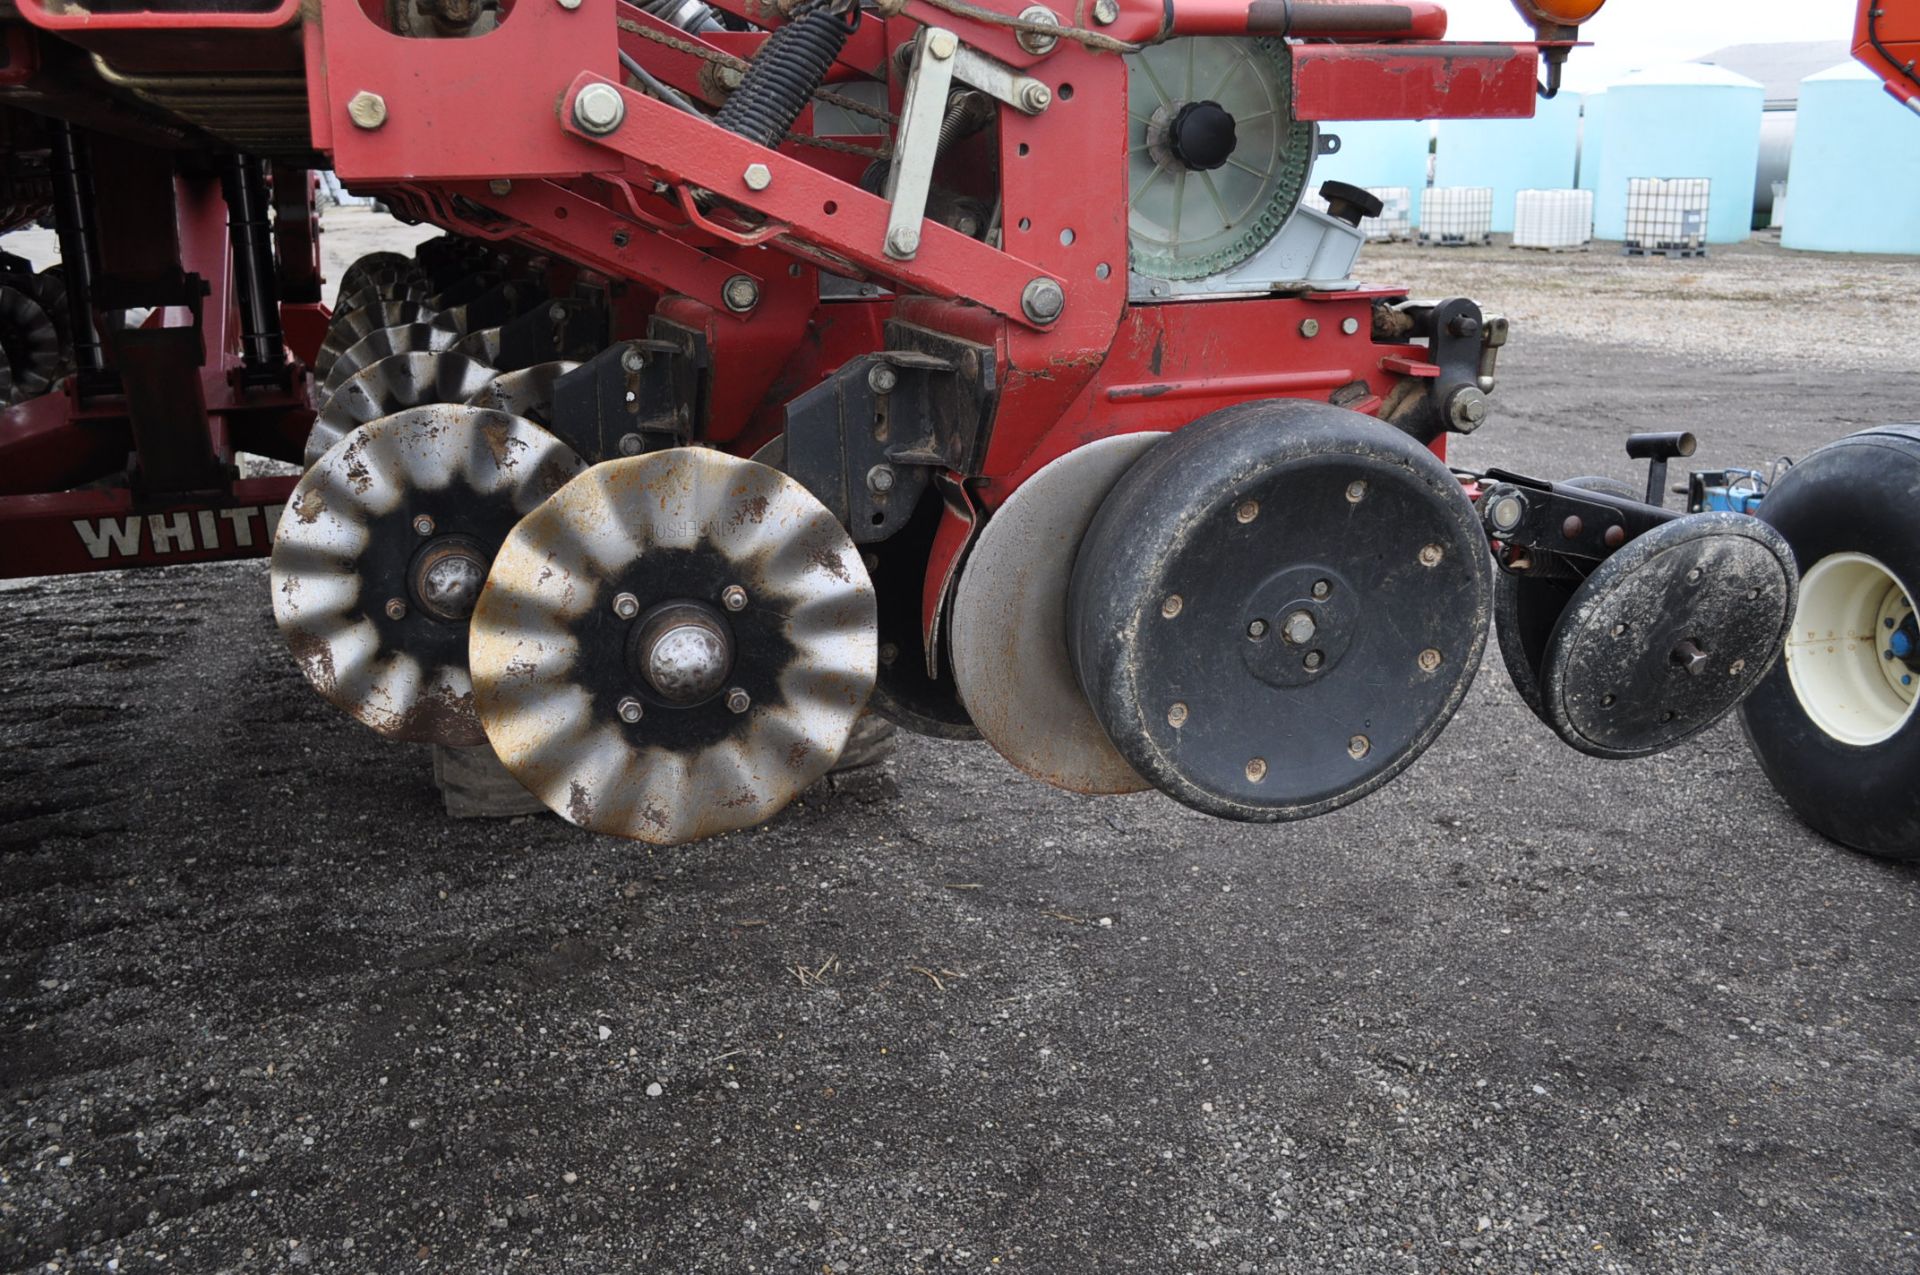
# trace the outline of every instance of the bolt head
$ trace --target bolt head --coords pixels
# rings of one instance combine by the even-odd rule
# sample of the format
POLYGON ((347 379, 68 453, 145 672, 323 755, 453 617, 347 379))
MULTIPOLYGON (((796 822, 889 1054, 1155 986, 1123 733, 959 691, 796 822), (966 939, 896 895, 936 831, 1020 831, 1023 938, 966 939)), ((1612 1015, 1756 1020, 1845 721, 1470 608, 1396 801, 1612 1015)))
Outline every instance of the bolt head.
POLYGON ((563 322, 567 317, 567 308, 563 303, 555 302, 548 307, 547 316, 550 322, 557 323, 563 322))
POLYGON ((935 30, 930 34, 927 44, 927 52, 937 60, 948 60, 954 56, 958 48, 958 39, 952 32, 944 30, 935 30))
POLYGON ((1322 665, 1324 657, 1322 652, 1315 650, 1307 653, 1303 661, 1305 668, 1310 671, 1318 669, 1322 665))
POLYGON ((1351 503, 1357 504, 1364 499, 1367 493, 1367 483, 1363 480, 1356 480, 1349 483, 1346 490, 1346 499, 1351 503))
POLYGON ((1432 648, 1427 648, 1420 653, 1417 659, 1418 664, 1422 671, 1431 673, 1438 668, 1443 660, 1439 650, 1432 648))
POLYGON ((637 698, 629 696, 620 700, 617 708, 618 714, 622 721, 631 724, 639 722, 644 715, 644 708, 641 702, 637 698))
POLYGON ((1182 611, 1184 604, 1183 598, 1177 594, 1171 594, 1162 602, 1161 611, 1163 618, 1170 619, 1177 617, 1182 611))
POLYGON ((1189 712, 1187 705, 1181 702, 1176 702, 1169 707, 1167 718, 1169 725, 1177 729, 1184 725, 1188 718, 1189 712))
POLYGON ((1496 531, 1509 532, 1517 528, 1524 519, 1526 508, 1524 501, 1516 495, 1506 495, 1495 501, 1489 511, 1489 518, 1496 531))
POLYGON ((638 349, 630 347, 622 354, 621 365, 624 371, 631 373, 638 373, 644 370, 646 363, 646 358, 644 352, 638 349))
POLYGON ((723 288, 723 299, 728 309, 740 314, 751 310, 757 305, 760 295, 759 285, 747 275, 735 275, 728 279, 723 288))
POLYGON ((1283 622, 1282 629, 1283 635, 1288 642, 1297 645, 1304 645, 1312 640, 1317 631, 1317 624, 1313 614, 1304 610, 1298 610, 1289 614, 1283 622))
POLYGON ((575 122, 583 131, 596 136, 603 136, 618 130, 624 118, 624 102, 618 89, 607 83, 593 83, 582 88, 575 98, 573 112, 575 122))
POLYGON ((1324 599, 1328 597, 1332 590, 1331 582, 1325 580, 1318 580, 1311 587, 1311 595, 1316 599, 1324 599))
POLYGON ((1248 624, 1247 633, 1248 637, 1255 640, 1263 639, 1268 631, 1268 625, 1266 621, 1261 619, 1255 619, 1248 624))
POLYGON ((1023 310, 1028 318, 1037 323, 1050 323, 1057 319, 1064 309, 1064 292, 1059 283, 1052 279, 1042 277, 1030 281, 1023 291, 1021 301, 1023 310))
POLYGON ((513 182, 508 179, 497 178, 489 181, 489 190, 493 195, 503 197, 510 195, 513 189, 513 182))
POLYGON ((434 519, 430 515, 422 514, 413 519, 412 526, 416 533, 422 537, 431 536, 436 526, 434 519))
POLYGON ((1371 751, 1371 742, 1366 736, 1357 734, 1350 738, 1348 749, 1350 756, 1357 760, 1365 757, 1371 751))
POLYGON ((1051 105, 1052 95, 1049 87, 1038 81, 1029 81, 1022 87, 1020 95, 1022 104, 1027 111, 1037 113, 1045 110, 1051 105))
POLYGON ((1430 568, 1437 565, 1442 559, 1444 555, 1444 549, 1438 544, 1431 543, 1422 547, 1418 554, 1418 560, 1422 566, 1430 568))
POLYGON ((1251 759, 1246 763, 1244 772, 1249 782, 1258 783, 1264 779, 1268 771, 1268 764, 1264 759, 1256 757, 1251 759))
POLYGON ((637 456, 642 452, 644 445, 644 440, 639 433, 629 433, 622 436, 619 441, 619 450, 623 456, 637 456))
POLYGON ((367 130, 377 129, 386 122, 388 115, 387 107, 383 96, 363 89, 352 96, 346 106, 350 119, 355 126, 367 130))
POLYGON ((883 464, 873 466, 868 472, 866 480, 870 490, 877 494, 885 494, 893 489, 896 479, 895 472, 891 466, 883 464))
MULTIPOLYGON (((1018 44, 1028 52, 1038 55, 1052 51, 1058 43, 1058 37, 1050 34, 1022 32, 1016 36, 1018 44)), ((1031 5, 1022 11, 1019 16, 1022 21, 1059 25, 1059 18, 1052 10, 1042 5, 1031 5)))
POLYGON ((755 191, 764 191, 771 185, 772 175, 766 165, 757 162, 747 166, 743 173, 742 180, 749 189, 755 191))
POLYGON ((1243 524, 1248 524, 1256 519, 1259 513, 1259 505, 1257 501, 1249 500, 1243 502, 1236 508, 1235 515, 1237 521, 1243 524))
POLYGON ((728 64, 720 66, 716 73, 716 79, 721 86, 728 90, 738 89, 744 81, 745 73, 741 67, 728 64))
POLYGON ((877 362, 871 366, 868 375, 869 388, 876 394, 890 393, 898 385, 898 376, 894 368, 883 362, 877 362))
POLYGON ((728 709, 735 714, 745 713, 751 706, 752 701, 748 693, 743 688, 735 687, 728 691, 725 702, 728 709))
POLYGON ((408 612, 408 605, 403 599, 396 597, 388 600, 385 605, 385 613, 389 619, 397 621, 404 618, 408 612))
POLYGON ((910 256, 916 252, 919 244, 919 231, 913 227, 901 226, 889 231, 886 240, 886 248, 889 254, 900 257, 910 256))
POLYGON ((583 0, 557 0, 559 7, 568 11, 577 11, 580 7, 583 0))
POLYGON ((1119 13, 1119 8, 1117 0, 1096 0, 1093 10, 1093 17, 1095 22, 1100 25, 1109 25, 1118 19, 1119 13))
POLYGON ((1360 324, 1358 319, 1353 317, 1348 317, 1342 321, 1341 326, 1342 333, 1349 336, 1354 335, 1359 331, 1360 324))
POLYGON ((621 592, 613 599, 612 608, 615 614, 622 619, 633 619, 639 614, 640 604, 635 594, 627 592, 621 592))
POLYGON ((1317 319, 1308 318, 1301 321, 1299 328, 1300 333, 1303 337, 1311 339, 1317 336, 1320 330, 1320 325, 1317 319))
POLYGON ((748 596, 744 588, 737 585, 729 585, 723 591, 721 597, 722 603, 726 610, 733 612, 741 611, 747 606, 748 596))

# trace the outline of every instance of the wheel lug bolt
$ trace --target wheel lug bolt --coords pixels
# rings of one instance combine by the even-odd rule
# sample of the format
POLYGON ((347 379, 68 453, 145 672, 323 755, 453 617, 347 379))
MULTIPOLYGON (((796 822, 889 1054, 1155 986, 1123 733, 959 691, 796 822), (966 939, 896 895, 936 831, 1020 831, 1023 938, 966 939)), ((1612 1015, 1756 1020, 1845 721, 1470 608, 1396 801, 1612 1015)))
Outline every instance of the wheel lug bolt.
POLYGON ((1329 581, 1325 580, 1315 581, 1311 588, 1311 594, 1316 599, 1325 599, 1331 594, 1332 587, 1329 581))
POLYGON ((1248 637, 1255 640, 1264 639, 1268 630, 1267 621, 1256 619, 1249 623, 1247 630, 1248 637))
POLYGON ((1357 760, 1365 757, 1371 750, 1371 742, 1365 735, 1355 735, 1350 739, 1348 749, 1350 755, 1357 760))
POLYGON ((404 618, 408 612, 407 603, 402 599, 396 597, 388 600, 385 606, 385 613, 389 619, 396 621, 404 618))
POLYGON ((1181 702, 1176 702, 1170 706, 1167 715, 1167 722, 1176 729, 1182 726, 1188 718, 1188 710, 1187 705, 1181 702))
POLYGON ((621 619, 632 619, 638 615, 640 608, 639 600, 631 593, 623 592, 615 596, 612 605, 613 612, 621 619))
POLYGON ((1163 602, 1161 612, 1164 618, 1171 619, 1180 614, 1184 604, 1182 597, 1176 593, 1168 596, 1163 602))
POLYGON ((723 605, 728 611, 738 612, 746 607, 748 600, 746 592, 740 585, 729 585, 723 591, 721 597, 723 605))
POLYGON ((1245 768, 1245 773, 1248 780, 1255 783, 1262 781, 1267 773, 1268 767, 1264 759, 1256 757, 1248 761, 1245 768))
POLYGON ((435 521, 431 516, 423 514, 413 519, 412 526, 418 535, 423 537, 430 536, 434 533, 436 525, 435 521))
POLYGON ((738 714, 747 712, 752 702, 748 693, 743 688, 735 687, 730 690, 726 697, 726 705, 731 712, 738 714))
POLYGON ((618 714, 623 722, 630 724, 638 723, 644 715, 643 704, 636 698, 629 696, 620 700, 617 708, 618 714))
POLYGON ((1304 658, 1304 664, 1307 669, 1312 670, 1319 668, 1323 662, 1323 654, 1318 651, 1310 651, 1304 658))

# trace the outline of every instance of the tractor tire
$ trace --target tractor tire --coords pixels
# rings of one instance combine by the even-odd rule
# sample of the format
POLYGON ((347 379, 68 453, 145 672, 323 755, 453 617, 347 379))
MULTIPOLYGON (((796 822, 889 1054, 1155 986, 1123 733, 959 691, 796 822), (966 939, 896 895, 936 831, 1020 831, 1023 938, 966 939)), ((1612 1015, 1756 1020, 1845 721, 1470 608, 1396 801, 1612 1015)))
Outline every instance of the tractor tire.
POLYGON ((1920 861, 1920 725, 1915 693, 1920 687, 1920 651, 1915 650, 1913 605, 1920 592, 1920 424, 1864 430, 1821 449, 1793 468, 1769 491, 1758 513, 1790 542, 1802 577, 1798 606, 1784 655, 1743 706, 1743 720, 1754 751, 1774 788, 1804 822, 1832 840, 1875 857, 1904 862, 1920 861))

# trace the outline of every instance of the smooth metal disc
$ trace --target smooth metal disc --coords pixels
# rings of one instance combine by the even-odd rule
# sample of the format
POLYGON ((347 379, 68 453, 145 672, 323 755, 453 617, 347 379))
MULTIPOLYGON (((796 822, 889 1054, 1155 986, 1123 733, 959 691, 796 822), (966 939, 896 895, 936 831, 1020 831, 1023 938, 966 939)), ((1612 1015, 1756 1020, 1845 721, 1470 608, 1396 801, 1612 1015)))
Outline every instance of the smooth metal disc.
POLYGON ((597 464, 516 526, 497 556, 473 619, 470 652, 478 713, 496 753, 523 785, 576 825, 658 844, 675 844, 760 823, 829 770, 843 748, 874 684, 877 662, 876 597, 859 553, 836 519, 800 484, 771 468, 706 449, 678 448, 597 464), (719 618, 732 649, 720 692, 688 704, 664 698, 645 678, 653 653, 636 647, 668 606, 719 618))
POLYGON ((1704 730, 1734 709, 1771 669, 1790 632, 1799 582, 1792 551, 1782 535, 1755 517, 1730 513, 1701 513, 1661 524, 1630 542, 1594 570, 1570 601, 1545 649, 1541 688, 1546 720, 1565 741, 1580 752, 1607 758, 1634 758, 1661 752, 1704 730))
POLYGON ((446 572, 446 552, 465 552, 485 568, 513 525, 583 469, 579 457, 553 434, 523 419, 460 404, 410 408, 353 430, 311 468, 294 489, 276 535, 271 572, 274 615, 302 672, 324 698, 385 737, 463 746, 484 743, 467 671, 468 623, 457 616, 437 616, 438 591, 463 579, 460 571, 446 572))
POLYGON ((418 302, 382 302, 362 309, 336 311, 329 325, 327 334, 315 357, 312 374, 322 383, 341 354, 372 332, 384 328, 424 323, 458 332, 458 325, 452 319, 418 302))
POLYGON ((1195 279, 1223 273, 1253 256, 1282 228, 1305 192, 1315 152, 1315 127, 1292 116, 1291 53, 1284 40, 1206 37, 1169 40, 1128 55, 1128 104, 1129 226, 1132 270, 1154 278, 1195 279), (1170 142, 1174 126, 1184 107, 1213 103, 1233 118, 1233 151, 1217 168, 1190 168, 1170 142))
POLYGON ((431 323, 412 323, 407 325, 379 329, 362 338, 338 357, 324 379, 318 398, 323 409, 327 398, 355 374, 374 363, 397 354, 415 352, 437 352, 452 348, 460 340, 458 333, 431 323))
POLYGON ((467 401, 473 405, 509 412, 551 428, 554 384, 559 378, 581 366, 578 362, 557 360, 537 364, 517 371, 498 373, 467 401))
MULTIPOLYGON (((303 459, 309 467, 356 427, 407 408, 437 403, 466 403, 497 376, 496 370, 449 351, 434 353, 418 352, 392 355, 361 370, 335 390, 313 422, 303 459)), ((545 419, 534 421, 545 427, 545 419)))
POLYGON ((1067 645, 1067 598, 1080 541, 1115 482, 1166 434, 1153 432, 1108 437, 1064 454, 1031 476, 996 510, 970 549, 955 597, 950 643, 954 677, 967 712, 984 738, 1017 768, 1058 787, 1089 794, 1127 793, 1150 788, 1112 745, 1078 684, 1067 645))

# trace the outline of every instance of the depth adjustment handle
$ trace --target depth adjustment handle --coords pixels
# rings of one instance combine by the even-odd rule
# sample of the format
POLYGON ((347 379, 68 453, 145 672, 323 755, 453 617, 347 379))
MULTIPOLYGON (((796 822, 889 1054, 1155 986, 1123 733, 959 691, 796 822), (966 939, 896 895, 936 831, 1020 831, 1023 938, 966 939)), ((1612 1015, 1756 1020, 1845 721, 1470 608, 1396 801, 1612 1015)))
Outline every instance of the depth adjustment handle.
POLYGON ((1650 432, 1630 435, 1625 442, 1629 459, 1649 461, 1646 503, 1663 508, 1667 475, 1667 463, 1670 459, 1691 457, 1697 449, 1696 437, 1688 432, 1650 432))

